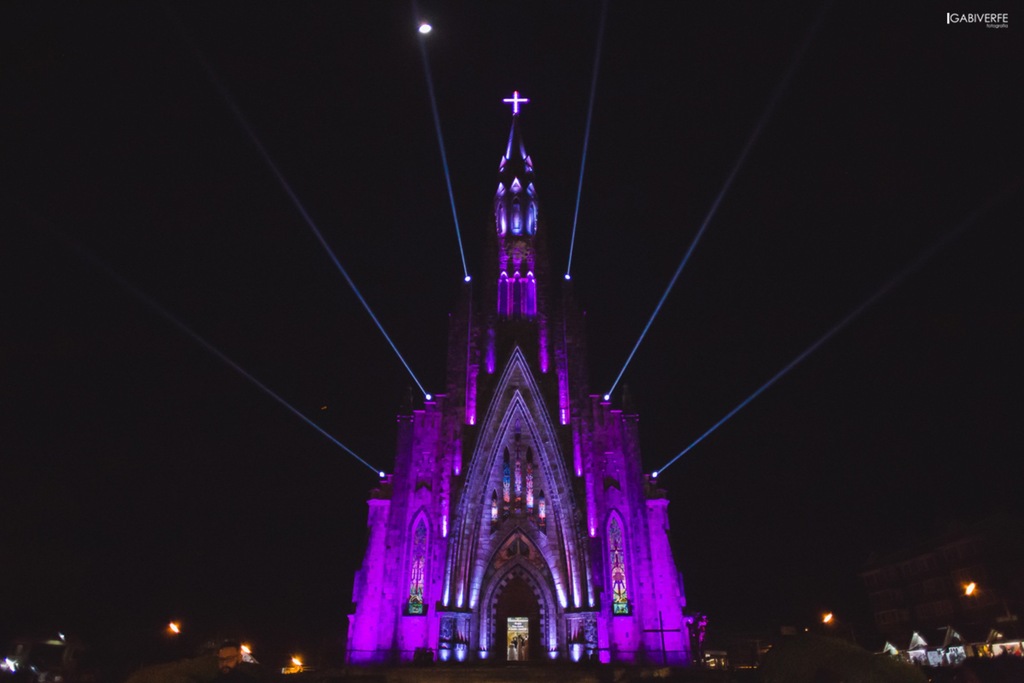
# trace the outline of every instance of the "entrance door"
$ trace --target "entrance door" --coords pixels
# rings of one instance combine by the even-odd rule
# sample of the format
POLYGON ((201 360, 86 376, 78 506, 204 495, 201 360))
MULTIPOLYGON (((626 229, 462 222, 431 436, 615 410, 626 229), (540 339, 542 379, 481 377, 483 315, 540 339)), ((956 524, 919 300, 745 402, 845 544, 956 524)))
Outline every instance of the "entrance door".
POLYGON ((507 636, 506 641, 507 661, 527 661, 529 652, 529 619, 526 617, 507 617, 507 636))
POLYGON ((510 580, 499 595, 495 611, 496 619, 495 649, 504 647, 504 654, 500 650, 496 653, 498 661, 521 662, 538 659, 537 647, 539 643, 540 610, 537 598, 530 584, 520 575, 510 580))

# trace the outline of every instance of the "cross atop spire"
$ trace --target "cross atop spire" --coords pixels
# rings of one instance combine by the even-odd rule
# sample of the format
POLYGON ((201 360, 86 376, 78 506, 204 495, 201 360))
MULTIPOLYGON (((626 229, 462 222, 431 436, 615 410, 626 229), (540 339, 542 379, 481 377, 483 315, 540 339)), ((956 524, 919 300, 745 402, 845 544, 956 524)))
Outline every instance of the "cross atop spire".
POLYGON ((513 112, 514 115, 518 115, 519 111, 519 104, 529 102, 529 99, 525 98, 520 98, 518 91, 517 90, 513 92, 513 97, 503 99, 503 102, 512 104, 513 112))

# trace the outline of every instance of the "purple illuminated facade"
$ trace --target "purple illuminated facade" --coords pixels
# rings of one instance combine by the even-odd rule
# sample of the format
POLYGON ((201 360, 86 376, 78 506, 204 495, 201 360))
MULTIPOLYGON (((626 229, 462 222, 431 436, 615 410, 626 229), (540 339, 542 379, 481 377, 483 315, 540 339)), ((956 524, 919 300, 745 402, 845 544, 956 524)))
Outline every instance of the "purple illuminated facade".
POLYGON ((525 152, 517 111, 500 165, 484 277, 466 283, 450 325, 446 393, 399 415, 395 473, 383 479, 369 500, 368 546, 353 589, 354 613, 349 616, 347 659, 352 664, 397 663, 427 654, 447 662, 564 660, 689 665, 693 619, 685 615, 684 585, 670 549, 666 496, 641 469, 637 416, 588 393, 582 317, 573 302, 571 282, 551 279, 530 156, 525 152))

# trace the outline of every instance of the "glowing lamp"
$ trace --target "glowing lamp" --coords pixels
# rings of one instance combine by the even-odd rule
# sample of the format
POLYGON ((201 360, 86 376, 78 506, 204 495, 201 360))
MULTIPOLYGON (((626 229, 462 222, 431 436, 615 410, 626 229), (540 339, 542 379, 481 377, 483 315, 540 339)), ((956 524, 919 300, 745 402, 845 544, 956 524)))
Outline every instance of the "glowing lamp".
POLYGON ((610 399, 610 394, 606 394, 603 396, 603 400, 605 401, 609 401, 610 399))
POLYGON ((178 635, 181 631, 181 627, 180 622, 172 621, 168 625, 168 631, 173 634, 178 635))
POLYGON ((300 657, 296 655, 291 657, 291 662, 294 666, 298 667, 302 667, 303 663, 300 657))
POLYGON ((470 282, 471 280, 471 276, 467 274, 466 276, 465 274, 464 281, 466 282, 470 282))
POLYGON ((251 655, 252 651, 250 645, 246 643, 241 643, 240 648, 241 652, 248 655, 251 655))
POLYGON ((974 594, 977 588, 976 583, 972 581, 964 586, 964 593, 966 596, 970 596, 974 594))
POLYGON ((384 479, 386 477, 386 473, 384 471, 380 471, 379 470, 378 475, 380 479, 384 479))
POLYGON ((433 399, 432 394, 427 393, 426 395, 425 393, 425 398, 427 401, 431 401, 433 399))
POLYGON ((426 22, 422 22, 418 28, 418 32, 423 35, 429 34, 432 30, 432 26, 426 22))
POLYGON ((833 613, 829 612, 829 613, 824 614, 822 618, 822 623, 827 624, 831 623, 833 621, 834 617, 833 613))
POLYGON ((567 281, 571 280, 571 276, 568 272, 564 275, 564 279, 567 281))
POLYGON ((652 479, 656 479, 660 473, 656 470, 652 472, 652 479))

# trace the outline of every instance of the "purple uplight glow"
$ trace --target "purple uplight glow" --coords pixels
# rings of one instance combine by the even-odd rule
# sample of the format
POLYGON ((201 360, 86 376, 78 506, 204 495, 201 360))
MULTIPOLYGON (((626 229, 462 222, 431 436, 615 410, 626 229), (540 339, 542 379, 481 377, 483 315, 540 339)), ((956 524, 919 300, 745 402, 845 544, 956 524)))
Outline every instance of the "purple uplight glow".
POLYGON ((520 98, 518 91, 517 90, 513 92, 513 97, 503 99, 503 102, 512 104, 513 110, 513 115, 518 115, 519 111, 519 107, 520 103, 526 103, 530 101, 526 98, 520 98))
MULTIPOLYGON (((545 325, 542 324, 538 326, 538 362, 539 368, 542 374, 547 374, 550 366, 549 357, 547 329, 545 325)), ((531 279, 530 284, 531 288, 534 284, 531 279)), ((537 312, 534 307, 534 314, 537 312)))
POLYGON ((582 476, 583 471, 580 441, 578 430, 574 430, 573 437, 573 458, 575 475, 578 477, 582 476))
POLYGON ((465 417, 466 424, 472 425, 476 424, 477 391, 478 365, 467 362, 466 394, 465 417))
POLYGON ((568 372, 567 368, 563 366, 558 368, 557 373, 559 397, 560 419, 561 424, 565 425, 569 423, 569 399, 568 376, 568 372))
POLYGON ((487 337, 485 357, 486 368, 488 374, 494 374, 496 366, 496 355, 494 331, 493 327, 488 329, 487 333, 487 337))

